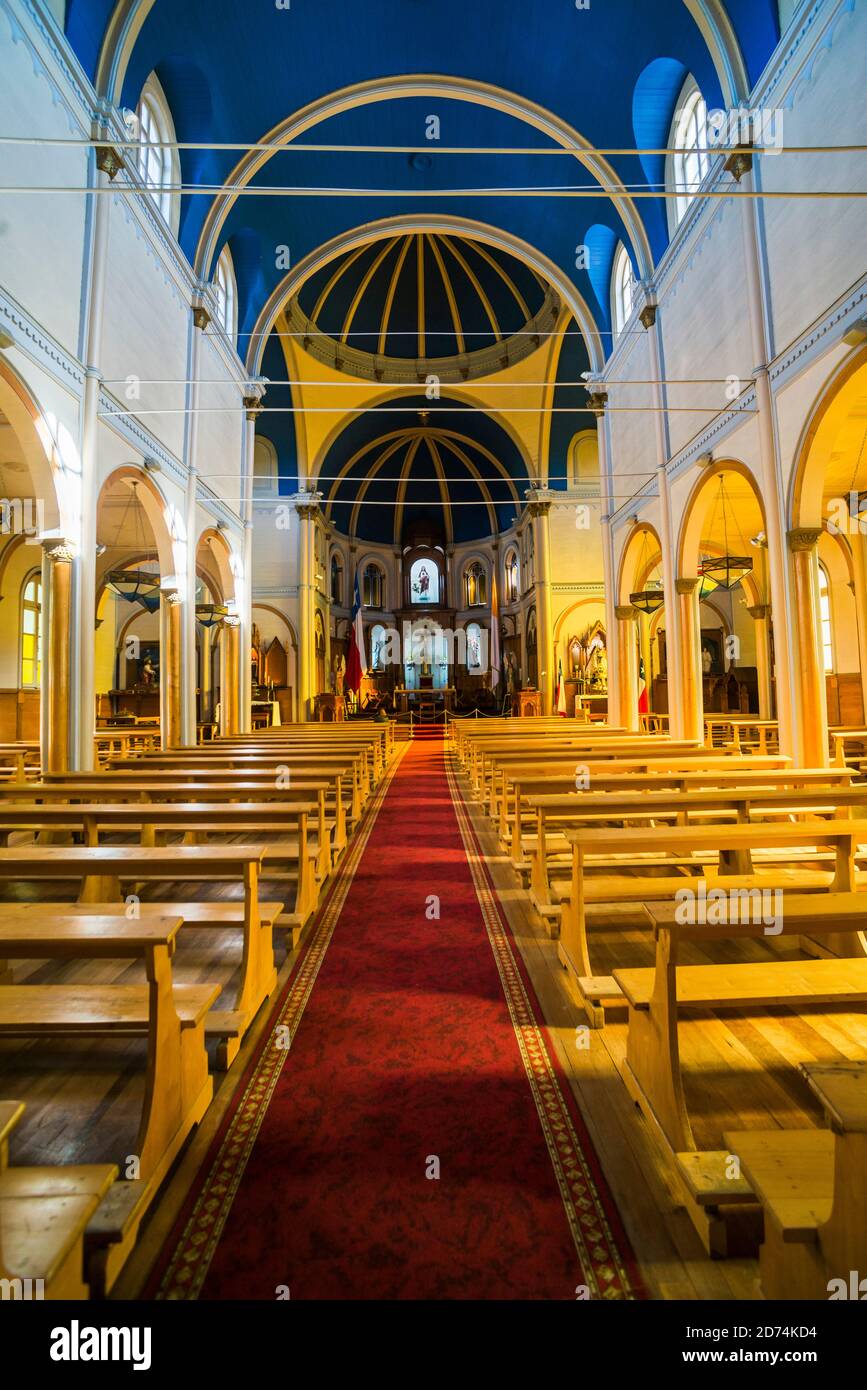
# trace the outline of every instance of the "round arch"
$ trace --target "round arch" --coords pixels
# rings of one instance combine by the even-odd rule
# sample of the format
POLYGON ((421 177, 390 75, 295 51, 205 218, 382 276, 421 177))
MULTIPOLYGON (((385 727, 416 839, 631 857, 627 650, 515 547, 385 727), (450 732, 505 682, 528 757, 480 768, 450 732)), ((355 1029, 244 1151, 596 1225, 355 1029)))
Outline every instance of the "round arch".
POLYGON ((199 534, 196 545, 196 566, 199 571, 199 554, 203 547, 207 547, 207 552, 213 560, 220 587, 220 597, 224 603, 237 598, 236 589, 236 575, 232 564, 233 552, 224 534, 217 527, 208 526, 199 534))
POLYGON ((701 474, 690 493, 683 511, 677 548, 678 575, 688 577, 697 574, 700 550, 703 541, 707 540, 702 533, 712 502, 712 484, 721 474, 734 474, 746 481, 761 517, 762 529, 766 526, 765 510, 758 479, 747 465, 738 460, 727 458, 716 461, 701 474))
POLYGON ((74 457, 64 458, 64 454, 72 455, 74 446, 70 434, 67 449, 63 448, 64 441, 60 438, 62 427, 44 412, 22 377, 0 356, 0 412, 5 415, 15 436, 29 474, 34 498, 42 503, 42 513, 38 517, 40 529, 47 532, 58 531, 72 539, 77 539, 79 526, 73 524, 71 498, 66 500, 63 479, 67 466, 77 464, 77 450, 74 457), (64 508, 64 499, 70 504, 64 508))
POLYGON ((795 456, 789 508, 792 528, 820 528, 826 519, 824 500, 833 455, 851 444, 856 456, 863 441, 863 422, 867 389, 867 345, 863 345, 849 355, 824 383, 808 414, 795 456))
POLYGON ((586 302, 570 278, 552 261, 529 243, 500 228, 471 219, 449 215, 416 213, 378 220, 344 232, 312 251, 287 273, 270 294, 259 314, 250 336, 246 364, 249 376, 259 376, 262 357, 270 333, 286 301, 301 289, 307 279, 339 255, 391 237, 400 232, 417 233, 430 232, 467 237, 507 252, 524 262, 555 288, 581 330, 594 372, 602 369, 606 354, 595 320, 586 302))
POLYGON ((175 572, 173 541, 167 516, 169 505, 167 499, 149 474, 134 465, 123 465, 110 473, 102 483, 97 501, 97 518, 100 506, 108 490, 118 483, 125 482, 137 485, 136 495, 150 525, 158 558, 161 577, 167 577, 175 572))
POLYGON ((649 522, 639 521, 633 527, 628 537, 621 556, 617 587, 618 604, 629 604, 629 595, 644 586, 649 572, 656 564, 661 562, 662 548, 659 536, 655 528, 649 522), (648 545, 648 539, 652 540, 654 548, 653 555, 641 573, 638 568, 640 558, 648 545))

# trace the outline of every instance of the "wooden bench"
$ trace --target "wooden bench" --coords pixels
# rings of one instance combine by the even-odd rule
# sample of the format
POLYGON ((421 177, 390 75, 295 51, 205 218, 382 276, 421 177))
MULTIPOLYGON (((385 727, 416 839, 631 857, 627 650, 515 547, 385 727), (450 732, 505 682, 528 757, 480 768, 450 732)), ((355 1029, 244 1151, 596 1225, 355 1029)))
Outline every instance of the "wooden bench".
MULTIPOLYGON (((231 1008, 211 1009, 205 1021, 205 1036, 218 1038, 215 1060, 216 1069, 226 1070, 232 1063, 248 1030, 263 1004, 273 993, 277 980, 272 943, 272 932, 284 910, 281 902, 262 902, 258 904, 258 924, 247 900, 240 902, 183 902, 165 901, 136 903, 135 911, 137 921, 165 917, 181 917, 184 929, 236 930, 242 935, 243 945, 240 976, 236 998, 231 1008)), ((85 904, 40 904, 40 910, 68 918, 96 916, 129 919, 127 904, 94 902, 85 904)), ((0 925, 32 920, 34 910, 31 904, 0 904, 0 925)), ((0 982, 12 983, 11 973, 7 976, 0 970, 0 982)))
POLYGON ((84 1241, 86 1228, 117 1177, 118 1168, 113 1164, 25 1167, 9 1166, 9 1138, 26 1110, 19 1101, 0 1101, 0 1276, 7 1299, 87 1300, 89 1292, 85 1269, 84 1241))
MULTIPOLYGON (((617 851, 626 858, 639 854, 694 854, 703 850, 731 856, 730 874, 722 864, 720 884, 733 889, 804 887, 799 872, 785 873, 777 864, 765 880, 754 879, 749 853, 754 849, 782 849, 797 861, 799 851, 806 847, 828 847, 834 854, 833 877, 820 885, 836 892, 853 892, 856 888, 855 858, 858 844, 867 842, 867 820, 827 820, 804 823, 767 824, 763 823, 630 828, 617 831, 617 851)), ((610 849, 611 829, 593 827, 565 830, 565 836, 572 846, 572 867, 568 890, 563 898, 558 953, 591 1024, 599 1027, 604 1021, 603 1003, 617 998, 616 976, 598 978, 593 973, 588 942, 586 909, 589 902, 638 901, 651 913, 677 890, 697 886, 692 879, 649 876, 606 883, 594 891, 592 879, 586 873, 594 855, 610 849)), ((845 954, 867 955, 867 939, 860 930, 841 939, 821 933, 830 950, 845 954)), ((665 858, 659 858, 656 866, 665 869, 665 858)))
MULTIPOLYGON (((521 853, 529 855, 531 900, 543 916, 550 906, 549 861, 566 846, 565 828, 595 823, 658 822, 674 820, 680 827, 695 822, 731 820, 745 824, 753 818, 834 815, 839 811, 867 813, 867 788, 818 784, 808 788, 739 786, 682 790, 673 789, 608 793, 585 793, 563 796, 525 796, 524 801, 536 817, 536 835, 521 839, 521 853)), ((750 872, 749 865, 743 864, 742 872, 750 872)))
POLYGON ((725 1140, 761 1202, 764 1214, 764 1237, 760 1252, 761 1289, 766 1299, 797 1300, 839 1298, 864 1300, 867 1273, 867 1061, 841 1062, 829 1065, 802 1064, 800 1071, 824 1108, 828 1130, 726 1131, 725 1140))
MULTIPOLYGON (((247 968, 251 982, 269 982, 269 994, 274 967, 270 928, 263 927, 258 911, 261 862, 271 853, 269 846, 228 844, 217 847, 139 847, 113 846, 52 848, 30 847, 0 849, 0 881, 82 881, 79 903, 121 902, 120 883, 154 880, 210 882, 217 878, 243 881, 245 921, 245 943, 254 955, 247 968)), ((227 1065, 250 1020, 241 1011, 221 1010, 208 1019, 207 1034, 225 1040, 221 1055, 227 1065)))
POLYGON ((138 1178, 126 1185, 128 1201, 126 1249, 103 1249, 101 1282, 110 1287, 112 1268, 116 1275, 152 1198, 191 1131, 205 1113, 213 1093, 205 1041, 205 1019, 220 991, 219 984, 174 985, 170 963, 182 918, 149 917, 138 921, 112 917, 50 916, 41 912, 34 921, 0 922, 0 955, 9 958, 141 959, 144 963, 147 983, 140 985, 0 985, 0 1038, 146 1037, 148 1044, 144 1101, 134 1152, 138 1160, 138 1178))
MULTIPOLYGON (((732 1184, 727 1175, 725 1150, 704 1151, 700 1159, 688 1156, 698 1153, 684 1091, 680 1057, 678 1022, 683 1011, 736 1009, 754 1012, 784 1004, 800 1010, 840 1004, 867 1005, 867 959, 774 960, 760 963, 680 966, 678 956, 682 943, 760 939, 769 933, 754 906, 728 908, 726 921, 681 921, 682 909, 671 903, 647 906, 656 937, 656 962, 653 968, 614 970, 614 980, 629 1004, 627 1048, 623 1077, 631 1096, 641 1108, 657 1142, 667 1154, 692 1197, 690 1212, 711 1253, 725 1253, 725 1206, 744 1203, 748 1188, 742 1180, 732 1184)), ((773 934, 857 934, 867 922, 864 896, 849 892, 787 897, 773 934)))

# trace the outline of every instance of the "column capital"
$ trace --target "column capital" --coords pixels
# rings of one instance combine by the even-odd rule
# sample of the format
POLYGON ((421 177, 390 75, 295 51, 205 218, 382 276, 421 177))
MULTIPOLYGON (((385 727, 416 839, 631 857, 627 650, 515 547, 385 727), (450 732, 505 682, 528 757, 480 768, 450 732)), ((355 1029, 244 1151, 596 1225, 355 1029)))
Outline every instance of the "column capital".
POLYGON ((787 536, 789 547, 795 553, 809 550, 816 546, 823 533, 821 528, 796 528, 788 531, 787 536))
POLYGON ((553 500, 553 494, 549 489, 540 487, 526 490, 525 495, 527 503, 527 509, 531 517, 547 516, 553 500))
POLYGON ((696 591, 701 581, 698 576, 694 578, 688 577, 675 578, 675 590, 678 595, 690 595, 696 591))
POLYGON ((629 621, 634 620, 637 616, 638 611, 631 605, 617 605, 614 609, 615 617, 620 621, 629 621))
POLYGON ((48 559, 52 562, 68 562, 74 560, 78 554, 78 550, 74 542, 62 537, 48 537, 41 540, 43 550, 48 559))
POLYGON ((236 614, 227 614, 223 620, 223 624, 228 627, 234 629, 240 628, 241 624, 241 618, 236 614))
POLYGON ((752 606, 747 606, 747 612, 751 617, 758 621, 766 620, 770 615, 770 604, 759 604, 752 606))

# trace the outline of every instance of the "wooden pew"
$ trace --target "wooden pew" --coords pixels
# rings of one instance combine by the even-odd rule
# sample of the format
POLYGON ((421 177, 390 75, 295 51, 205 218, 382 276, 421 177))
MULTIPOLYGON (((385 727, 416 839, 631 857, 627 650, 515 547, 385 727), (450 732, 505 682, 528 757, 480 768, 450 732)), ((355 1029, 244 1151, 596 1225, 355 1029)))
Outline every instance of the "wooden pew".
POLYGON ((724 1138, 762 1204, 764 1215, 764 1237, 760 1252, 760 1284, 765 1299, 796 1300, 839 1298, 864 1300, 867 1244, 867 1061, 840 1062, 831 1065, 801 1064, 801 1072, 823 1107, 828 1129, 753 1131, 727 1131, 724 1138))
POLYGON ((728 759, 724 766, 685 770, 621 771, 594 773, 588 789, 578 790, 572 768, 566 775, 512 770, 508 799, 502 798, 498 827, 500 840, 509 850, 513 863, 518 870, 528 866, 528 846, 523 832, 526 819, 537 834, 541 815, 543 833, 549 819, 555 822, 581 810, 583 798, 610 794, 681 793, 711 790, 780 790, 849 787, 852 776, 851 769, 753 769, 752 760, 728 759))
MULTIPOLYGON (((755 880, 749 855, 752 849, 788 850, 796 860, 804 847, 828 847, 835 853, 832 882, 821 884, 837 894, 856 891, 855 861, 858 844, 867 843, 867 821, 848 819, 799 822, 636 827, 618 830, 616 840, 617 854, 692 854, 703 850, 732 855, 731 874, 723 867, 719 885, 732 888, 784 887, 786 882, 803 889, 801 878, 785 874, 776 864, 766 880, 755 880)), ((644 876, 615 884, 604 883, 596 896, 586 869, 592 865, 592 855, 606 854, 611 842, 610 828, 566 828, 564 833, 572 848, 572 863, 568 894, 563 900, 558 954, 592 1026, 601 1026, 604 1021, 603 1003, 618 1001, 617 978, 593 976, 587 932, 587 905, 591 902, 640 902, 650 914, 661 910, 677 889, 695 886, 692 879, 644 876)), ((819 933, 832 951, 867 955, 867 940, 860 931, 839 939, 819 933)), ((656 866, 665 868, 665 859, 659 858, 656 866)))
POLYGON ((205 1043, 205 1019, 220 991, 218 984, 174 985, 171 962, 181 918, 149 917, 143 920, 32 914, 37 920, 0 922, 0 955, 7 958, 140 959, 145 964, 146 985, 0 985, 0 1038, 93 1037, 145 1037, 148 1041, 145 1097, 134 1152, 138 1160, 138 1179, 119 1185, 125 1190, 107 1199, 102 1218, 115 1233, 118 1209, 124 1208, 123 1239, 103 1241, 89 1218, 90 1245, 99 1244, 98 1281, 107 1290, 122 1265, 149 1204, 189 1134, 208 1108, 213 1092, 205 1043))
MULTIPOLYGON (((734 1009, 753 1012, 784 1004, 798 1010, 839 1004, 860 1005, 867 1003, 867 959, 775 960, 761 963, 681 966, 677 960, 682 943, 768 938, 768 928, 752 905, 725 910, 737 920, 681 922, 682 909, 670 903, 646 907, 656 936, 656 963, 654 968, 614 970, 614 979, 629 1004, 625 1085, 643 1113, 658 1144, 665 1151, 691 1197, 690 1214, 711 1253, 726 1254, 725 1206, 743 1203, 750 1188, 744 1180, 731 1181, 727 1173, 728 1154, 722 1149, 698 1153, 685 1097, 680 1060, 678 1021, 682 1011, 734 1009)), ((859 934, 867 918, 862 894, 833 892, 815 896, 787 896, 782 914, 772 927, 775 938, 785 934, 859 934)))
MULTIPOLYGON (((89 847, 98 847, 100 831, 138 831, 142 846, 156 846, 156 831, 183 833, 187 837, 200 834, 244 835, 248 841, 265 834, 290 836, 289 840, 268 844, 270 862, 280 859, 297 864, 295 901, 282 924, 297 938, 317 905, 316 864, 321 864, 325 873, 331 869, 330 838, 327 829, 325 844, 309 845, 308 818, 318 810, 316 801, 280 799, 279 804, 187 801, 153 802, 130 801, 115 804, 108 802, 50 805, 18 803, 0 806, 0 836, 7 836, 13 830, 70 830, 82 832, 89 847)), ((283 869, 274 875, 285 881, 294 877, 283 869)))
POLYGON ((35 1167, 9 1166, 9 1138, 26 1110, 19 1101, 0 1101, 0 1279, 9 1293, 3 1296, 20 1299, 85 1300, 90 1296, 85 1269, 84 1242, 86 1227, 119 1173, 115 1164, 99 1164, 35 1167))
MULTIPOLYGON (((141 880, 186 881, 212 881, 217 878, 244 880, 245 940, 259 943, 264 971, 273 969, 270 930, 263 928, 259 914, 259 878, 262 861, 272 853, 269 846, 227 844, 216 847, 122 847, 118 846, 0 849, 0 881, 36 881, 81 880, 82 886, 79 902, 93 904, 106 901, 121 902, 120 879, 134 884, 141 880)), ((242 1013, 221 1009, 206 1021, 205 1033, 214 1037, 231 1042, 243 1035, 245 1020, 242 1013)))
POLYGON ((115 803, 125 799, 157 802, 187 800, 197 796, 209 801, 222 800, 236 802, 272 800, 278 802, 312 793, 318 797, 318 830, 323 845, 329 832, 335 857, 345 849, 350 826, 360 814, 360 803, 353 795, 348 812, 344 797, 345 779, 340 771, 310 777, 304 770, 293 769, 287 786, 271 772, 245 774, 244 779, 235 779, 223 768, 188 769, 177 771, 143 769, 139 772, 65 773, 49 775, 40 783, 30 782, 13 786, 0 783, 0 803, 92 800, 103 796, 115 803))
POLYGON ((835 785, 830 781, 807 788, 728 785, 720 788, 646 790, 638 788, 631 792, 587 792, 564 796, 524 796, 524 802, 536 816, 536 834, 531 843, 522 839, 520 852, 531 855, 531 900, 542 916, 550 906, 549 865, 552 851, 551 823, 561 832, 553 837, 555 850, 565 841, 565 828, 603 822, 616 823, 675 820, 680 827, 690 824, 691 818, 714 822, 732 818, 738 823, 747 823, 754 817, 836 814, 838 810, 867 813, 867 788, 835 785))

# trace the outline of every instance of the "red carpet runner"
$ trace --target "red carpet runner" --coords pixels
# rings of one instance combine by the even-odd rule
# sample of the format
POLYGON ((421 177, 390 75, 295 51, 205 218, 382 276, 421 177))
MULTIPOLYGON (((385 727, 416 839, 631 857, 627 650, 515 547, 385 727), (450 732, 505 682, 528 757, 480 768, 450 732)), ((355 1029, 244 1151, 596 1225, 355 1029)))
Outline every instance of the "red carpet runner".
POLYGON ((581 1119, 537 1021, 539 1006, 487 879, 456 783, 451 784, 442 745, 410 744, 318 917, 307 949, 274 1013, 273 1024, 239 1089, 166 1251, 154 1291, 162 1298, 274 1299, 283 1285, 292 1299, 574 1299, 583 1285, 591 1298, 634 1298, 637 1280, 629 1247, 581 1119), (292 1035, 288 1052, 275 1045, 280 1025, 292 1035))

